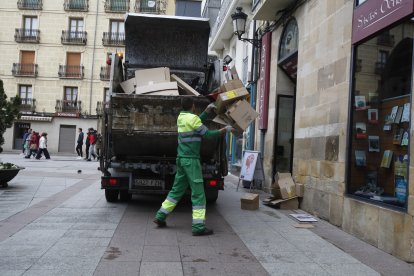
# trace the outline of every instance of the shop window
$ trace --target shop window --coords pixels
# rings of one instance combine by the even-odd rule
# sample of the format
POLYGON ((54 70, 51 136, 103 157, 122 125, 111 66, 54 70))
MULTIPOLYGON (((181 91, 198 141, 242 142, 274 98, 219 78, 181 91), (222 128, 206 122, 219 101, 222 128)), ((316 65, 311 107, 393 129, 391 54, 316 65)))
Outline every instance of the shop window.
POLYGON ((355 47, 355 63, 375 64, 375 70, 355 70, 352 98, 351 126, 348 166, 349 164, 347 190, 348 194, 362 198, 377 203, 405 209, 407 205, 409 156, 409 147, 411 108, 411 83, 412 75, 413 23, 408 21, 382 33, 371 39, 355 47), (377 43, 379 37, 385 34, 392 35, 395 39, 394 46, 385 48, 377 43))

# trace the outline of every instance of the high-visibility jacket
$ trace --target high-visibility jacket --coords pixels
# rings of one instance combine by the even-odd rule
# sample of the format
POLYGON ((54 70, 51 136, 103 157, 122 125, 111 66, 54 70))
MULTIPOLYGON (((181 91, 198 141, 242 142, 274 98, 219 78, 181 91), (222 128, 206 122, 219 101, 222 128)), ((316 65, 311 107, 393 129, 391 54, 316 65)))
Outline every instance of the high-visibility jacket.
POLYGON ((220 132, 217 130, 209 130, 202 122, 207 116, 207 114, 203 112, 200 117, 196 115, 186 111, 182 111, 179 115, 177 120, 178 134, 178 142, 177 157, 186 158, 200 158, 200 152, 201 142, 203 135, 205 138, 218 136, 220 132))

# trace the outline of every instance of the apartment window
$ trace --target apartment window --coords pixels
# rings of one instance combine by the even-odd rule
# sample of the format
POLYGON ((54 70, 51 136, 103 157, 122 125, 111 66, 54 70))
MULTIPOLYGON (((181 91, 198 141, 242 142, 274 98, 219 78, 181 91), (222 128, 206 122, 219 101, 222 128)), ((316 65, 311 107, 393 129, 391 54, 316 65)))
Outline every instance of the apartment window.
POLYGON ((68 105, 76 105, 76 104, 78 97, 78 88, 76 87, 65 87, 65 92, 64 99, 68 105))
POLYGON ((378 62, 385 64, 386 63, 388 58, 389 52, 387 51, 380 50, 378 54, 378 62))
POLYGON ((23 18, 23 25, 25 32, 25 36, 37 36, 38 22, 38 17, 26 16, 24 17, 23 18))
POLYGON ((111 100, 110 99, 109 88, 104 88, 104 102, 107 103, 111 100))
POLYGON ((110 25, 110 32, 114 34, 116 33, 117 34, 121 33, 124 34, 125 32, 124 22, 123 21, 111 20, 110 25))
POLYGON ((20 85, 19 88, 19 95, 22 100, 22 104, 24 105, 26 104, 30 104, 32 100, 32 86, 30 85, 20 85))
POLYGON ((69 22, 70 37, 73 38, 82 38, 83 34, 84 22, 82 18, 71 18, 69 22))

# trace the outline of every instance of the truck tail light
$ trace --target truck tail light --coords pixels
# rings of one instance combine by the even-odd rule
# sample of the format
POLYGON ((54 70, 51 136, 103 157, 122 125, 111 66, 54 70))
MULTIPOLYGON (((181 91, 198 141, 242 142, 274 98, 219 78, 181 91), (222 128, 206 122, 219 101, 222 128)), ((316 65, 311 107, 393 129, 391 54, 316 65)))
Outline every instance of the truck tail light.
POLYGON ((109 186, 117 186, 119 184, 119 180, 115 178, 110 178, 108 182, 109 184, 109 186))
POLYGON ((210 186, 216 186, 217 184, 217 180, 210 180, 209 182, 210 186))

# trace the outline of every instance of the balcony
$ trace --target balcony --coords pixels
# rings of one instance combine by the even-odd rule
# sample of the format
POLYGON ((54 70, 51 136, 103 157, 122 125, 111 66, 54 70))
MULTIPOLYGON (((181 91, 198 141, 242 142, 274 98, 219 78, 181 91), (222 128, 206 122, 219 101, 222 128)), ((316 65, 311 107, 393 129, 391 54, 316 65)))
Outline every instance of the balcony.
POLYGON ((18 8, 18 9, 25 10, 41 10, 42 8, 42 0, 18 0, 17 4, 18 8))
POLYGON ((103 112, 109 108, 109 104, 111 103, 103 101, 99 101, 98 100, 96 110, 96 114, 99 116, 101 116, 105 113, 103 112))
POLYGON ((385 68, 386 63, 382 62, 376 62, 375 65, 375 74, 380 75, 382 74, 385 68))
POLYGON ((39 43, 40 39, 40 31, 37 29, 27 29, 21 28, 19 29, 15 29, 15 40, 16 42, 25 43, 39 43))
POLYGON ((125 33, 113 32, 104 32, 103 34, 103 38, 102 40, 103 46, 125 46, 125 33))
POLYGON ((135 6, 135 12, 138 13, 142 13, 161 14, 166 14, 167 4, 168 0, 137 0, 135 6))
POLYGON ((38 71, 38 65, 36 64, 27 64, 17 63, 13 63, 12 71, 12 75, 16 77, 37 77, 38 71))
POLYGON ((35 106, 36 101, 35 99, 29 98, 21 98, 21 105, 19 107, 20 112, 29 112, 34 113, 36 108, 36 104, 35 106))
POLYGON ((79 31, 81 32, 71 31, 67 31, 63 30, 62 32, 61 39, 61 43, 65 45, 86 45, 87 39, 87 32, 79 31))
POLYGON ((254 13, 253 19, 256 20, 271 21, 276 20, 279 14, 277 12, 288 8, 295 4, 296 0, 250 0, 250 4, 252 7, 254 13))
POLYGON ((88 0, 65 0, 64 3, 64 10, 67 11, 88 11, 88 0))
POLYGON ((107 65, 108 66, 102 66, 100 70, 100 79, 103 81, 109 81, 110 79, 110 72, 111 66, 107 65))
POLYGON ((56 112, 62 112, 77 113, 81 113, 82 108, 81 107, 81 101, 65 100, 56 100, 56 104, 55 109, 56 112))
POLYGON ((58 71, 59 78, 66 78, 79 79, 83 79, 84 75, 84 66, 81 65, 77 66, 63 65, 59 65, 59 73, 58 71))
POLYGON ((104 9, 105 7, 105 12, 110 13, 125 13, 129 11, 130 1, 128 0, 106 0, 105 2, 104 9))
POLYGON ((395 43, 395 40, 394 35, 392 35, 385 33, 386 34, 382 34, 377 37, 377 45, 385 46, 389 47, 393 47, 395 43))

